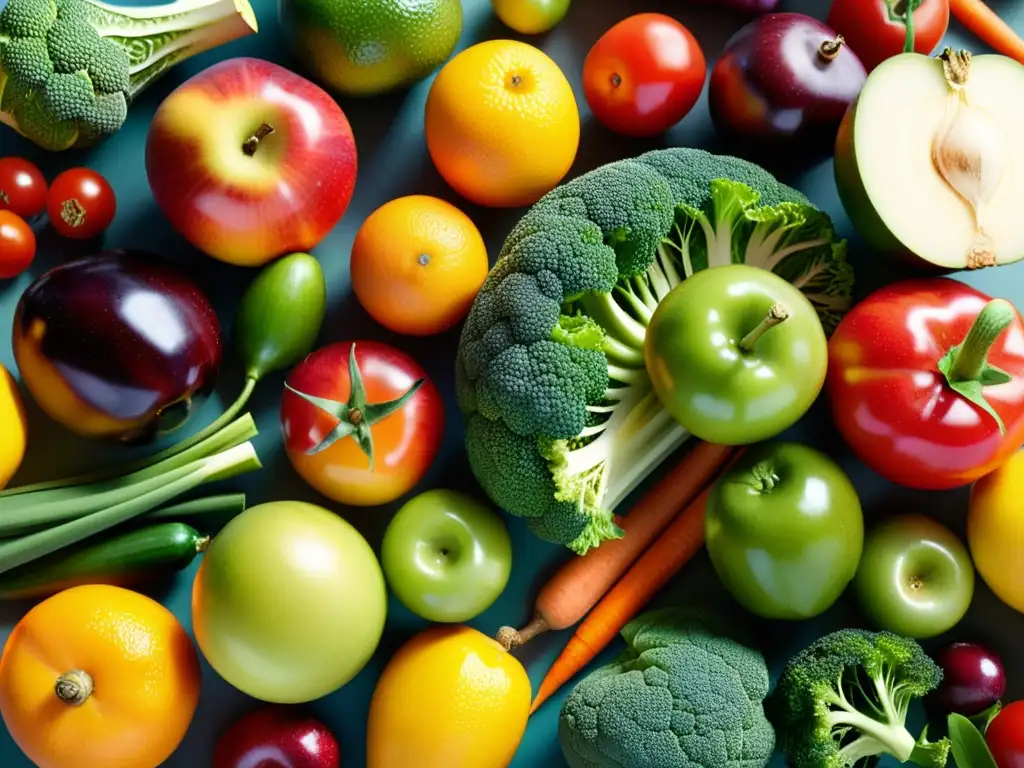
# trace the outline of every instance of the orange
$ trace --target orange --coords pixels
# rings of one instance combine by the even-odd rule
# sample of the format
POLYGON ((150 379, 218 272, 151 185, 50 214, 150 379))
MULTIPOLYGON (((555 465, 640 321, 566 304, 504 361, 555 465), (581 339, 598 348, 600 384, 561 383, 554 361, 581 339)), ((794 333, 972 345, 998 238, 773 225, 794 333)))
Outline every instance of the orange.
POLYGON ((967 522, 967 537, 972 560, 987 585, 1000 600, 1015 610, 1024 613, 1024 580, 1020 575, 1020 564, 1024 558, 1024 450, 1014 454, 999 468, 977 481, 971 489, 967 522))
POLYGON ((0 363, 0 433, 3 437, 0 441, 0 491, 4 488, 17 471, 24 457, 27 444, 27 422, 26 413, 18 387, 13 377, 4 366, 0 363))
POLYGON ((523 42, 495 39, 475 45, 456 55, 441 69, 431 87, 426 104, 425 134, 429 153, 440 175, 460 194, 481 206, 510 207, 530 205, 559 184, 572 165, 580 142, 580 117, 572 88, 556 63, 540 50, 523 42))
POLYGON ((376 210, 364 221, 357 234, 352 248, 350 271, 353 289, 360 303, 376 321, 396 333, 418 336, 436 334, 449 329, 464 319, 488 272, 487 249, 480 232, 468 216, 448 202, 430 196, 414 195, 392 200, 376 210))
POLYGON ((445 626, 428 629, 407 642, 391 659, 378 681, 370 707, 367 737, 367 768, 504 768, 510 764, 526 729, 531 698, 531 683, 522 665, 493 639, 467 626, 445 626))
POLYGON ((198 702, 200 687, 200 668, 197 653, 187 633, 170 611, 150 598, 123 588, 103 585, 86 585, 65 590, 36 605, 22 618, 9 637, 0 660, 0 713, 14 741, 39 768, 154 768, 164 762, 178 746, 190 724, 198 702))

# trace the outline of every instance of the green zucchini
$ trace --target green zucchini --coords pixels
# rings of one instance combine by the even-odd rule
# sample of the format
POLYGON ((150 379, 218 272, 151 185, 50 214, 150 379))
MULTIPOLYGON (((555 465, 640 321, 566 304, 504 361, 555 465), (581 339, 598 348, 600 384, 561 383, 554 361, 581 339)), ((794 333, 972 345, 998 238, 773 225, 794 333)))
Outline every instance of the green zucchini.
POLYGON ((125 587, 180 571, 190 565, 198 554, 206 550, 210 540, 188 525, 176 521, 154 524, 100 540, 89 540, 0 574, 0 601, 48 596, 68 588, 84 584, 106 584, 125 587))

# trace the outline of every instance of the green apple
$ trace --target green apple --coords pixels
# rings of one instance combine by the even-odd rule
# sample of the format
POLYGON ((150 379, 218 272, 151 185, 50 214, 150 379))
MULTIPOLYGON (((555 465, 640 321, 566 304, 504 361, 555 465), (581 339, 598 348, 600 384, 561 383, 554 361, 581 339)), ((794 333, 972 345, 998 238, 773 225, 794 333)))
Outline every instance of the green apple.
POLYGON ((254 698, 273 703, 288 704, 308 702, 331 693, 352 679, 370 659, 382 636, 386 614, 387 597, 383 573, 371 547, 355 528, 332 512, 312 504, 284 501, 253 506, 235 518, 214 538, 200 566, 193 585, 192 614, 196 640, 208 663, 230 684, 254 698))
POLYGON ((416 496, 400 509, 387 528, 382 545, 382 563, 388 584, 392 591, 408 609, 429 621, 459 623, 472 619, 488 608, 504 590, 510 575, 512 555, 510 538, 505 524, 497 514, 481 502, 453 490, 435 489, 416 496))
POLYGON ((974 567, 966 547, 954 533, 937 521, 919 514, 907 514, 888 519, 869 532, 854 584, 861 611, 878 627, 906 636, 919 639, 931 638, 952 629, 965 615, 973 599, 975 580, 974 567))
POLYGON ((645 340, 645 363, 657 396, 679 424, 699 439, 726 445, 748 444, 772 438, 796 422, 811 406, 824 385, 827 363, 827 339, 815 309, 803 293, 790 282, 772 272, 740 263, 701 270, 675 287, 655 310, 645 340))
POLYGON ((1024 66, 999 54, 974 56, 966 64, 956 55, 949 61, 916 53, 905 53, 886 60, 870 73, 856 102, 848 111, 837 137, 834 170, 841 201, 855 228, 875 252, 946 270, 1014 262, 1024 257, 1024 227, 1019 226, 1019 203, 1024 193, 1024 66))
POLYGON ((740 604, 756 615, 773 619, 802 620, 817 616, 833 605, 854 577, 862 551, 864 532, 861 504, 851 481, 834 461, 815 449, 795 443, 767 443, 747 449, 714 483, 707 502, 705 522, 707 550, 719 579, 740 604))

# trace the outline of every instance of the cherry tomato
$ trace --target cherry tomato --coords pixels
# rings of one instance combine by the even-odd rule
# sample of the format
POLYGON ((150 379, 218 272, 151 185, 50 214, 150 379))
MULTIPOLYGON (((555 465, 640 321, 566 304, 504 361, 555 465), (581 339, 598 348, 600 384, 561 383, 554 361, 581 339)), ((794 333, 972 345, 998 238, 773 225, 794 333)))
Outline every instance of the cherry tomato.
POLYGON ((30 265, 34 259, 36 248, 36 238, 30 226, 20 216, 9 210, 0 210, 0 279, 12 278, 24 272, 30 265))
POLYGON ((116 201, 113 189, 104 177, 89 168, 73 168, 62 173, 54 179, 47 196, 46 210, 52 226, 60 235, 73 239, 88 239, 99 235, 111 224, 116 212, 116 201))
POLYGON ((699 99, 706 77, 706 59, 696 39, 687 28, 669 16, 656 13, 641 13, 627 18, 613 26, 593 45, 584 62, 583 81, 586 100, 596 118, 610 130, 630 137, 649 137, 666 131, 685 117, 699 99))
POLYGON ((13 157, 0 158, 0 210, 10 210, 27 221, 41 214, 46 205, 47 185, 44 176, 37 166, 23 158, 13 157))
POLYGON ((1004 707, 987 728, 985 735, 986 741, 998 768, 1024 768, 1024 702, 1018 701, 1004 707))
POLYGON ((418 363, 406 354, 376 341, 332 343, 311 354, 289 375, 281 407, 281 420, 286 452, 295 470, 311 487, 336 502, 360 506, 380 505, 394 500, 412 489, 431 465, 439 449, 444 427, 444 407, 440 394, 418 363))
MULTIPOLYGON (((904 52, 906 37, 906 25, 896 12, 906 3, 902 0, 834 0, 827 19, 828 25, 844 38, 847 44, 858 56, 869 73, 884 60, 904 52)), ((928 55, 934 51, 946 33, 950 19, 949 0, 923 0, 913 15, 914 37, 914 51, 928 55)))

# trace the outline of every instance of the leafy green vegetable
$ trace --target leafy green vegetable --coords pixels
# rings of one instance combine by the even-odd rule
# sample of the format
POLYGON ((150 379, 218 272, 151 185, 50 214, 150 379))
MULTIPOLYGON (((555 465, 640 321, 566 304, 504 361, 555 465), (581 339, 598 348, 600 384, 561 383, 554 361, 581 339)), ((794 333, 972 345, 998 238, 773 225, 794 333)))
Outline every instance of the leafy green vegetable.
POLYGON ((981 732, 970 720, 963 716, 952 712, 948 717, 948 730, 952 748, 952 752, 958 768, 997 768, 996 763, 981 732))
POLYGON ((247 0, 181 0, 161 5, 139 6, 108 5, 97 0, 9 0, 0 13, 0 120, 45 149, 58 150, 87 145, 122 128, 130 102, 148 85, 175 64, 197 54, 256 31, 257 21, 247 0))
POLYGON ((564 705, 559 721, 559 741, 570 768, 609 768, 653 766, 689 766, 693 768, 758 768, 769 763, 775 744, 774 730, 764 714, 762 703, 769 690, 769 676, 763 655, 719 630, 715 622, 673 609, 649 612, 628 623, 622 632, 629 649, 615 662, 590 674, 573 689, 564 705))
POLYGON ((828 216, 755 164, 692 149, 669 149, 606 165, 556 188, 530 209, 509 235, 467 318, 459 345, 456 373, 458 402, 467 419, 467 451, 474 474, 492 501, 511 514, 526 518, 529 528, 543 539, 564 544, 578 554, 623 534, 612 518, 616 507, 666 458, 690 437, 660 405, 645 369, 644 350, 647 326, 659 302, 678 284, 697 271, 722 264, 743 263, 773 271, 801 288, 817 309, 827 332, 832 330, 851 301, 853 274, 828 216))
POLYGON ((917 740, 907 729, 906 720, 911 702, 934 690, 942 680, 942 671, 916 641, 890 633, 848 629, 822 637, 789 661, 766 707, 789 763, 793 768, 845 768, 870 765, 881 754, 929 768, 945 767, 951 747, 948 739, 929 742, 924 732, 917 740))

